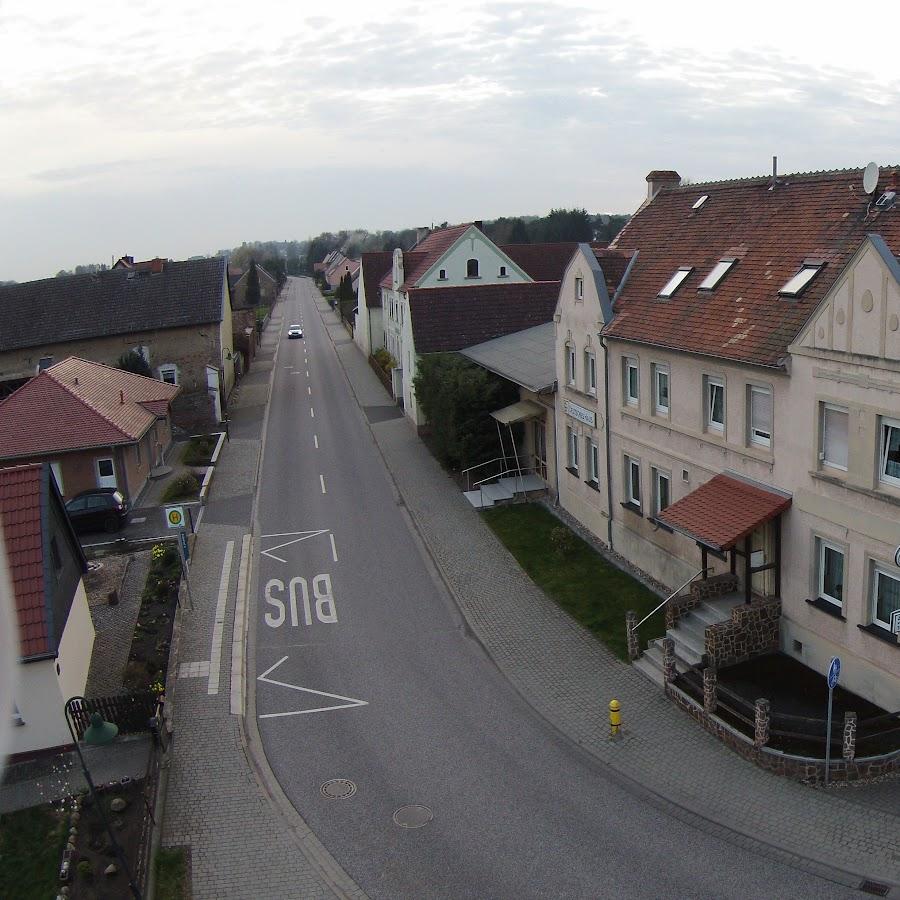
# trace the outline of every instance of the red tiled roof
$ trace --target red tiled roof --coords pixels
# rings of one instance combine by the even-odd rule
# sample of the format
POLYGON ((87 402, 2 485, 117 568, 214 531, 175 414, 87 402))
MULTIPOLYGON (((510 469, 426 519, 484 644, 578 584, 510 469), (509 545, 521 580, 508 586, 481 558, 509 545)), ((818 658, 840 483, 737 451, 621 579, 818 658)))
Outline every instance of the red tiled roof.
MULTIPOLYGON (((441 256, 445 253, 460 236, 471 227, 473 223, 467 223, 432 231, 409 251, 404 252, 403 256, 404 272, 404 283, 400 288, 404 291, 417 285, 418 281, 437 260, 441 256)), ((391 288, 392 280, 390 271, 381 281, 381 287, 391 288)))
POLYGON ((551 321, 557 303, 559 288, 558 282, 538 282, 534 283, 509 283, 409 290, 409 299, 411 323, 416 353, 424 353, 454 351, 498 337, 551 321))
POLYGON ((594 246, 593 251, 595 256, 602 269, 610 300, 615 296, 630 261, 633 255, 632 251, 609 250, 604 247, 594 246))
POLYGON ((363 276, 366 304, 367 308, 381 308, 381 289, 380 284, 385 275, 390 276, 392 269, 393 251, 379 251, 362 253, 361 264, 363 276))
POLYGON ((42 524, 41 515, 41 487, 42 465, 35 464, 0 470, 0 509, 7 560, 19 624, 22 658, 52 652, 51 627, 44 589, 42 524))
POLYGON ((535 281, 561 281, 566 268, 572 259, 578 247, 578 242, 548 242, 550 243, 498 245, 500 249, 527 273, 535 281))
POLYGON ((730 549, 759 526, 774 518, 790 506, 792 500, 786 496, 720 473, 658 514, 657 518, 665 524, 707 545, 720 550, 730 549))
MULTIPOLYGON (((862 191, 862 170, 780 176, 772 191, 768 177, 729 182, 666 187, 632 217, 613 242, 612 248, 636 248, 640 253, 616 306, 616 316, 604 329, 612 337, 774 367, 868 232, 880 234, 894 253, 900 252, 900 207, 866 213, 872 199, 862 191), (824 260, 825 266, 799 298, 780 298, 778 292, 807 259, 824 260), (737 257, 737 263, 712 292, 698 292, 698 286, 720 258, 737 257), (669 300, 658 299, 657 294, 680 266, 693 266, 693 271, 669 300), (691 208, 703 194, 709 197, 696 211, 691 208)), ((878 195, 897 169, 882 169, 878 195)))
POLYGON ((71 357, 45 370, 25 384, 0 404, 0 458, 11 458, 91 447, 131 443, 141 438, 154 423, 159 410, 179 393, 180 387, 86 360, 71 357), (152 412, 143 404, 153 404, 152 412))

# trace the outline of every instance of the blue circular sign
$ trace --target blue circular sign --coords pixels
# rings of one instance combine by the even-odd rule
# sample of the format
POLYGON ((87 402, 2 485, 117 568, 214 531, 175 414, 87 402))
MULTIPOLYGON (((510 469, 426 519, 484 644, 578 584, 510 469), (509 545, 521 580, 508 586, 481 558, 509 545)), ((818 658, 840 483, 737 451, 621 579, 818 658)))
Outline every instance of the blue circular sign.
POLYGON ((838 682, 841 670, 841 662, 839 657, 833 657, 830 664, 827 675, 828 686, 832 690, 838 682))

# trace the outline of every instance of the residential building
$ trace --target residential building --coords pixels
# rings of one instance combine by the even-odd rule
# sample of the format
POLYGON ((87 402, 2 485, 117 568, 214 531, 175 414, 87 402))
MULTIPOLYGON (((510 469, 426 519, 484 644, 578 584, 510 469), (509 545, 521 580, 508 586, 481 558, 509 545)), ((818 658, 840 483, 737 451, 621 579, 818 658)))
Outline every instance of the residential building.
POLYGON ((354 339, 366 356, 370 356, 377 350, 385 346, 385 333, 380 282, 391 270, 393 262, 393 251, 363 253, 361 257, 359 288, 357 299, 357 311, 354 330, 354 339))
POLYGON ((133 504, 143 489, 153 467, 160 466, 171 442, 171 407, 181 390, 179 386, 74 357, 43 370, 0 404, 0 464, 47 462, 62 496, 69 499, 80 492, 99 487, 118 488, 133 504))
POLYGON ((184 428, 208 427, 222 420, 227 397, 234 385, 234 357, 231 303, 224 257, 175 262, 159 259, 134 264, 125 256, 112 270, 91 274, 60 277, 0 287, 0 380, 17 386, 59 360, 74 356, 115 366, 122 355, 133 350, 142 355, 156 378, 183 388, 173 404, 173 423, 184 428))
POLYGON ((235 361, 239 366, 238 375, 248 371, 255 356, 259 341, 257 322, 260 308, 272 308, 278 296, 278 280, 258 264, 255 264, 259 281, 259 303, 248 303, 246 293, 249 271, 232 265, 228 265, 228 276, 231 295, 233 343, 236 356, 235 361))
POLYGON ((14 694, 13 723, 9 752, 14 756, 70 745, 71 741, 64 715, 64 704, 69 697, 84 694, 95 635, 82 578, 87 565, 67 516, 48 463, 0 469, 0 518, 18 626, 20 662, 14 694))

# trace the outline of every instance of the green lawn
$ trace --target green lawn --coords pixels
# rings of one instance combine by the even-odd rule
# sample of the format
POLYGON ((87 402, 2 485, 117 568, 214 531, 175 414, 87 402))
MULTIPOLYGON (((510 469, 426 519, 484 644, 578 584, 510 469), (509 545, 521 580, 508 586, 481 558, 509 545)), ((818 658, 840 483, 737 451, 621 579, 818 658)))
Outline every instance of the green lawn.
POLYGON ((157 877, 155 897, 159 900, 184 900, 189 896, 187 866, 187 850, 181 846, 173 848, 160 848, 156 857, 156 873, 157 877))
MULTIPOLYGON (((660 598, 633 578, 608 563, 585 542, 565 526, 544 507, 536 504, 516 504, 488 509, 483 512, 485 520, 537 585, 578 621, 598 637, 621 659, 626 660, 625 615, 628 610, 635 610, 639 620, 659 604, 660 598), (569 551, 563 556, 555 548, 550 533, 561 527, 571 536, 569 551)), ((663 612, 658 612, 640 628, 642 643, 664 634, 663 612)))
POLYGON ((51 806, 43 805, 0 816, 0 897, 22 900, 51 900, 57 896, 59 867, 67 836, 66 817, 58 813, 51 806))

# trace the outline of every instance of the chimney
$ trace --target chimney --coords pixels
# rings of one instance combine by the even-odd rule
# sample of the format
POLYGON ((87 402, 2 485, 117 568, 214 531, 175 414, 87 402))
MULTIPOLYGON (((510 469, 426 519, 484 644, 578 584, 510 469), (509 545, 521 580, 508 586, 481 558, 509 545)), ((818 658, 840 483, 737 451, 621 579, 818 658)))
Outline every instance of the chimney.
POLYGON ((157 274, 162 272, 164 268, 165 262, 162 258, 157 257, 150 261, 150 270, 152 274, 157 274))
POLYGON ((430 229, 426 226, 422 227, 417 227, 416 232, 416 243, 417 245, 428 236, 430 229))
POLYGON ((125 403, 124 390, 120 390, 120 404, 124 404, 125 403))
POLYGON ((475 220, 473 223, 474 225, 478 230, 483 232, 484 230, 483 224, 483 220, 475 220))
POLYGON ((678 187, 681 182, 681 176, 675 170, 653 170, 645 177, 648 185, 648 194, 647 199, 652 200, 658 193, 661 189, 666 188, 678 187))

